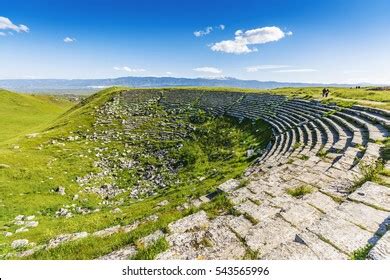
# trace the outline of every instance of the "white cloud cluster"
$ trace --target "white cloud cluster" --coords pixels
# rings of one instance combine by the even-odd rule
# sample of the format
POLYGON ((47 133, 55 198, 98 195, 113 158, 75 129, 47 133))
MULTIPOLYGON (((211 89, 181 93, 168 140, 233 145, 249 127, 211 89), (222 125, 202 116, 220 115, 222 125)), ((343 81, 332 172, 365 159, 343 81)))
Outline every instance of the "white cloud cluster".
POLYGON ((254 66, 250 66, 245 68, 247 72, 252 73, 250 72, 255 72, 263 70, 270 70, 284 68, 291 67, 287 65, 256 65, 254 66))
POLYGON ((312 72, 316 72, 319 70, 309 68, 305 68, 303 69, 287 69, 272 71, 275 73, 305 73, 312 72))
POLYGON ((223 71, 219 69, 214 67, 204 66, 206 67, 200 67, 193 69, 193 71, 206 73, 215 74, 221 74, 222 72, 223 71))
POLYGON ((209 26, 207 27, 203 30, 201 30, 193 32, 194 36, 199 37, 201 37, 209 34, 215 29, 223 30, 225 29, 225 25, 221 24, 215 27, 209 26))
POLYGON ((239 54, 248 53, 257 51, 257 49, 248 47, 251 45, 256 45, 263 44, 271 42, 278 41, 286 36, 292 35, 292 32, 283 32, 280 28, 275 26, 265 27, 253 29, 245 31, 239 30, 236 31, 234 40, 225 40, 211 45, 211 50, 228 53, 239 54))
POLYGON ((76 39, 75 38, 67 37, 62 40, 66 43, 72 43, 76 41, 76 39))
POLYGON ((125 66, 121 66, 123 67, 114 67, 114 70, 121 71, 125 71, 131 73, 138 73, 147 71, 144 69, 136 69, 125 66))
POLYGON ((295 68, 294 66, 284 65, 257 65, 253 66, 250 66, 245 68, 247 72, 251 73, 263 70, 273 70, 270 72, 277 73, 300 73, 317 72, 318 70, 310 68, 295 68))
MULTIPOLYGON (((18 25, 14 24, 10 19, 2 16, 0 16, 0 30, 7 30, 11 35, 12 31, 19 33, 24 32, 29 32, 29 28, 25 25, 22 24, 18 25)), ((0 36, 5 36, 8 35, 4 32, 0 32, 0 36)))
POLYGON ((213 31, 213 27, 209 26, 207 27, 203 30, 195 31, 193 34, 197 37, 201 37, 209 34, 213 31))

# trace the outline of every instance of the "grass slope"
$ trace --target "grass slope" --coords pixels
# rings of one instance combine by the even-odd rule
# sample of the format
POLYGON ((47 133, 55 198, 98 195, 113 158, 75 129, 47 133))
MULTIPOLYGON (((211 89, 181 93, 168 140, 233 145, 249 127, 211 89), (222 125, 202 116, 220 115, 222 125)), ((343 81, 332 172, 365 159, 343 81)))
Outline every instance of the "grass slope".
MULTIPOLYGON (((159 217, 157 221, 150 221, 143 224, 134 231, 127 234, 121 233, 105 238, 91 236, 83 240, 66 244, 55 249, 41 251, 32 256, 33 259, 92 259, 128 244, 135 244, 137 239, 159 229, 165 229, 169 223, 193 211, 192 207, 184 211, 176 208, 190 199, 210 192, 226 179, 239 176, 252 161, 246 157, 246 150, 254 145, 265 146, 270 136, 270 128, 260 121, 256 124, 248 123, 238 124, 228 118, 215 119, 207 117, 204 122, 194 125, 198 127, 192 141, 184 141, 182 151, 173 155, 186 165, 178 175, 179 179, 186 183, 163 191, 154 196, 137 201, 118 196, 124 200, 119 213, 111 212, 117 205, 102 205, 96 194, 80 192, 81 188, 76 182, 75 178, 97 171, 91 151, 97 148, 119 149, 119 143, 94 143, 85 139, 74 141, 66 141, 67 137, 81 132, 94 131, 93 125, 96 119, 96 109, 111 101, 113 97, 121 94, 123 88, 110 88, 88 98, 68 111, 59 118, 51 122, 46 129, 34 138, 21 137, 12 139, 0 145, 0 163, 10 166, 0 170, 0 232, 14 232, 12 236, 6 237, 0 234, 0 257, 12 251, 9 246, 15 239, 26 239, 37 244, 43 244, 52 238, 61 234, 84 231, 92 232, 118 224, 125 225, 153 214, 159 217), (25 232, 14 233, 19 227, 12 222, 17 215, 35 215, 40 225, 25 232), (57 210, 73 203, 78 207, 93 210, 99 208, 100 212, 93 212, 87 215, 75 214, 72 218, 54 217, 57 210), (59 186, 66 186, 66 194, 62 196, 51 191, 59 186), (162 200, 168 200, 169 204, 162 207, 157 206, 162 200), (188 180, 202 175, 207 178, 201 180, 188 180), (81 197, 77 200, 72 200, 77 193, 81 197), (220 148, 222 144, 228 148, 220 148)), ((216 202, 207 206, 207 212, 214 213, 224 207, 216 202)), ((146 130, 159 129, 152 121, 143 125, 146 130)), ((136 148, 140 148, 144 145, 141 141, 136 148)))
POLYGON ((0 89, 0 143, 18 136, 39 131, 52 122, 60 115, 69 109, 74 105, 73 103, 61 98, 49 96, 40 96, 14 93, 0 89))

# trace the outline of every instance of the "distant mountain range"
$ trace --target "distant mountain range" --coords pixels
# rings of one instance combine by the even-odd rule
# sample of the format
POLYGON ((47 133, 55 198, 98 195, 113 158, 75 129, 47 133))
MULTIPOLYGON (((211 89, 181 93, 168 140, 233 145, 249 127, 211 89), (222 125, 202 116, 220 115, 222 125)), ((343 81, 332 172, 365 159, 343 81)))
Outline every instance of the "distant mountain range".
POLYGON ((246 88, 269 89, 281 87, 297 87, 320 86, 349 87, 357 85, 347 84, 332 84, 310 83, 295 83, 270 81, 242 80, 234 78, 217 78, 213 79, 203 78, 186 78, 164 77, 119 77, 121 78, 105 79, 18 79, 0 80, 0 88, 24 92, 42 92, 65 93, 86 93, 96 91, 96 90, 112 86, 147 87, 161 87, 184 86, 199 86, 222 87, 235 87, 246 88))

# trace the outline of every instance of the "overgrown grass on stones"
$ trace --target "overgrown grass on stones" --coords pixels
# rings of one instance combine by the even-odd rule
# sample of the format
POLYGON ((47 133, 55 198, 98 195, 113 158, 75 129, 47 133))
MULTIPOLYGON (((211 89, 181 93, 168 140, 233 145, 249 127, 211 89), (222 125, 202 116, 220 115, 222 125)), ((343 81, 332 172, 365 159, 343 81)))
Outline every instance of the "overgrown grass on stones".
POLYGON ((296 198, 300 198, 307 194, 309 194, 313 192, 313 187, 312 187, 308 185, 303 185, 293 188, 289 188, 286 190, 287 194, 288 194, 296 198))

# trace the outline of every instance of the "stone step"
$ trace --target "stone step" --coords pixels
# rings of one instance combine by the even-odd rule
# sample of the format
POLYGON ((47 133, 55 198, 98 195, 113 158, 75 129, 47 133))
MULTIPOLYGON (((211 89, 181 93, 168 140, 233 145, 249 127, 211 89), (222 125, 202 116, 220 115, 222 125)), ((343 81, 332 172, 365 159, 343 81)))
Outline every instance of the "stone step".
POLYGON ((385 186, 380 185, 373 182, 366 182, 359 188, 354 192, 347 197, 353 201, 360 202, 375 208, 380 209, 386 211, 390 211, 390 188, 385 186))
POLYGON ((367 258, 373 260, 390 260, 390 231, 387 231, 374 246, 369 252, 367 258))

